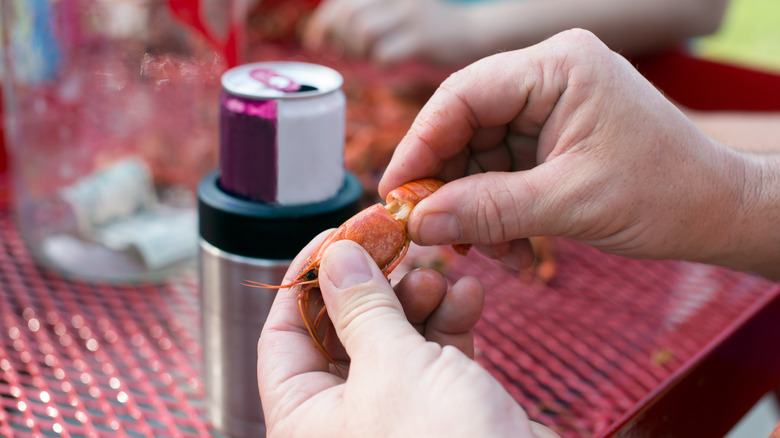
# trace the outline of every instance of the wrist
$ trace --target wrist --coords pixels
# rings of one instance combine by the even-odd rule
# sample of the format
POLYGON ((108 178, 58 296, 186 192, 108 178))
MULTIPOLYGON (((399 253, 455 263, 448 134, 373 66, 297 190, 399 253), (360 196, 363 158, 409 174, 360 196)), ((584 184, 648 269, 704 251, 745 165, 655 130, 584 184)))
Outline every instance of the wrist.
POLYGON ((719 213, 727 220, 723 236, 728 239, 723 252, 714 258, 713 263, 734 269, 756 273, 775 280, 780 280, 780 154, 760 154, 743 152, 737 153, 741 168, 742 193, 737 205, 719 213))

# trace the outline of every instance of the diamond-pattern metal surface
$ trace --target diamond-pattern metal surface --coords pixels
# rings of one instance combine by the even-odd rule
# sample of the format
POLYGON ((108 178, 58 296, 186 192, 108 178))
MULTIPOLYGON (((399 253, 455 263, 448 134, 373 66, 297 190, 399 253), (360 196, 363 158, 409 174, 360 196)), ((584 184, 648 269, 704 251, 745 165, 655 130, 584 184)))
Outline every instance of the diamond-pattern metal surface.
POLYGON ((489 260, 473 255, 466 259, 454 259, 450 270, 460 275, 475 275, 485 283, 487 295, 484 314, 476 329, 477 358, 508 390, 534 420, 551 426, 564 437, 597 436, 688 363, 720 334, 727 333, 738 317, 768 293, 780 286, 760 278, 705 265, 667 261, 639 261, 608 255, 576 242, 559 239, 559 274, 548 287, 501 269, 489 260))
MULTIPOLYGON (((548 286, 504 269, 476 253, 450 260, 449 271, 452 278, 475 274, 487 285, 486 312, 476 328, 478 359, 527 410, 531 418, 551 426, 564 436, 597 436, 681 368, 759 298, 779 286, 760 278, 702 265, 664 261, 637 261, 606 255, 577 243, 560 239, 558 246, 559 276, 548 286)), ((8 437, 48 436, 87 437, 111 435, 135 437, 183 437, 212 435, 205 418, 200 363, 198 289, 194 272, 185 273, 160 286, 93 284, 70 280, 34 265, 6 210, 0 211, 0 435, 8 437)))

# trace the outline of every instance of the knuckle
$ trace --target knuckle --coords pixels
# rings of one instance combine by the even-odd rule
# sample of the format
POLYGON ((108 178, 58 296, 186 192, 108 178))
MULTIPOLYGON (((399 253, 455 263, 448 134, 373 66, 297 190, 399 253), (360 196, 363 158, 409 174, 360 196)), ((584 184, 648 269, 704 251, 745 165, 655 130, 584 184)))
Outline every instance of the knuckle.
POLYGON ((348 334, 357 330, 366 322, 380 319, 392 309, 397 312, 397 304, 387 293, 380 293, 375 290, 379 285, 368 283, 354 287, 364 289, 364 290, 345 291, 343 293, 349 295, 339 304, 336 319, 335 317, 333 323, 337 330, 348 334), (366 290, 368 288, 374 290, 366 290))
POLYGON ((582 63, 588 61, 592 62, 597 59, 599 63, 606 62, 611 62, 611 60, 616 54, 594 34, 588 30, 579 28, 575 28, 561 32, 551 39, 561 48, 564 53, 564 58, 576 64, 582 63))
POLYGON ((604 46, 604 45, 595 34, 588 30, 581 28, 573 28, 563 31, 558 34, 559 38, 579 46, 604 46))
POLYGON ((513 238, 514 227, 515 219, 513 213, 514 196, 505 184, 495 180, 490 182, 480 198, 476 212, 477 234, 478 240, 483 243, 496 244, 505 242, 513 238))

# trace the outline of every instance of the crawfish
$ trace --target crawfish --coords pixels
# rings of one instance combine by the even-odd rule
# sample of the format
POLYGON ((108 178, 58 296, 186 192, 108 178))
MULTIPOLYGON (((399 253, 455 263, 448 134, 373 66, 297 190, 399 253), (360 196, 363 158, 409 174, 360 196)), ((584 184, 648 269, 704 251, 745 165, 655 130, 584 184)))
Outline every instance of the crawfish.
MULTIPOLYGON (((299 310, 306 327, 318 350, 338 369, 339 367, 328 353, 317 334, 318 328, 326 312, 325 308, 321 309, 312 322, 308 308, 310 294, 319 286, 318 278, 321 259, 326 249, 333 243, 340 240, 351 240, 359 244, 367 251, 386 277, 396 268, 406 254, 410 244, 410 239, 407 232, 407 220, 412 210, 420 201, 440 188, 444 183, 438 180, 429 178, 410 182, 390 192, 387 196, 385 205, 377 203, 361 211, 330 233, 315 251, 308 258, 294 280, 288 284, 278 285, 269 285, 247 280, 244 285, 254 287, 279 289, 296 287, 299 310)), ((452 245, 456 252, 465 255, 471 245, 452 245)))

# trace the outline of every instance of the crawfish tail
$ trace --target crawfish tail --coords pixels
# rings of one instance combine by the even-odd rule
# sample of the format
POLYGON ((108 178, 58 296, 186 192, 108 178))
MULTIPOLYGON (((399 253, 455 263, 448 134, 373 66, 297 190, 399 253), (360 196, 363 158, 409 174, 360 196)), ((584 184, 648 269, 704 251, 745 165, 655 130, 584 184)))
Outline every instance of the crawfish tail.
POLYGON ((386 204, 390 204, 394 201, 409 203, 415 205, 444 185, 444 182, 431 178, 425 178, 407 183, 389 192, 386 198, 386 204))

